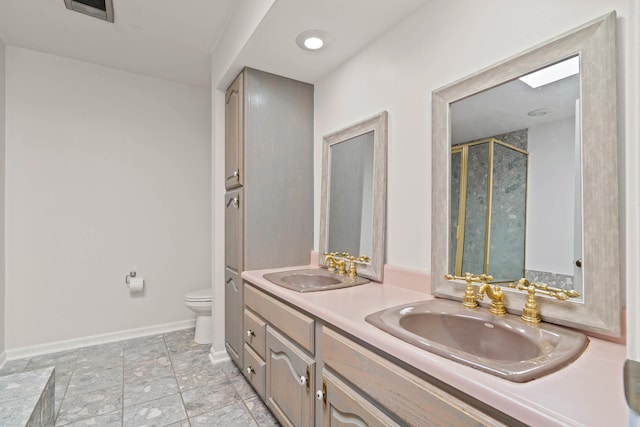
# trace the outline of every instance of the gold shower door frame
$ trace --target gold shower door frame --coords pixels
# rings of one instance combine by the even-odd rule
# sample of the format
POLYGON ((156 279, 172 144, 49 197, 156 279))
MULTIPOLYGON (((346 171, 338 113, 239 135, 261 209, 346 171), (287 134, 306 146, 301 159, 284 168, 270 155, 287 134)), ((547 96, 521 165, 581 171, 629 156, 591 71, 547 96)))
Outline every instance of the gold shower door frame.
POLYGON ((459 276, 463 275, 462 268, 464 249, 464 242, 466 215, 466 193, 467 189, 468 155, 469 147, 482 144, 489 144, 489 156, 487 168, 487 194, 485 232, 485 239, 483 265, 483 274, 489 274, 488 270, 490 255, 491 213, 492 212, 494 144, 498 144, 529 156, 528 152, 519 148, 494 138, 488 138, 454 146, 451 150, 451 155, 461 153, 460 166, 460 182, 458 214, 458 224, 456 232, 456 237, 457 241, 456 252, 455 275, 459 276))

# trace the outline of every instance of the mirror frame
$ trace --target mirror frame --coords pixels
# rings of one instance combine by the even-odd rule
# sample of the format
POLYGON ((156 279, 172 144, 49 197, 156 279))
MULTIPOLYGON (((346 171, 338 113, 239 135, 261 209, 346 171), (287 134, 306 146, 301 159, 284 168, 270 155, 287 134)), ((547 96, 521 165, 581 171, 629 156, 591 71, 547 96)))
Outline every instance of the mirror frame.
POLYGON ((372 254, 351 254, 355 256, 364 255, 370 256, 371 261, 367 263, 360 263, 357 268, 358 275, 379 282, 383 281, 383 274, 385 258, 386 209, 387 156, 388 134, 388 113, 384 111, 379 114, 327 135, 323 137, 322 166, 321 207, 319 244, 320 264, 323 268, 323 254, 327 252, 328 241, 329 207, 329 193, 330 179, 329 175, 330 167, 330 150, 331 146, 370 132, 374 131, 373 208, 372 254))
MULTIPOLYGON (((432 152, 433 156, 432 197, 432 271, 431 290, 433 295, 461 301, 465 284, 447 281, 443 277, 448 273, 448 252, 450 189, 450 104, 579 53, 581 60, 581 74, 583 213, 583 300, 578 302, 560 301, 540 295, 536 298, 543 321, 560 324, 612 337, 621 337, 621 293, 619 251, 618 157, 616 79, 616 13, 611 13, 488 68, 437 90, 432 93, 432 152)), ((526 293, 507 288, 505 302, 508 312, 521 313, 526 300, 526 293)))

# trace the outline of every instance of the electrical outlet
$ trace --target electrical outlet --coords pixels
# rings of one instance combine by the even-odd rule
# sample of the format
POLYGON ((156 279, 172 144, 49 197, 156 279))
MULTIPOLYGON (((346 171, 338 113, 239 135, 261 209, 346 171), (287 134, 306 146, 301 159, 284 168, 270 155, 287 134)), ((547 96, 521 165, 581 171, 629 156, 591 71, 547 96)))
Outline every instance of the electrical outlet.
POLYGON ((640 413, 640 362, 627 359, 624 365, 624 386, 627 403, 630 408, 637 413, 640 413))

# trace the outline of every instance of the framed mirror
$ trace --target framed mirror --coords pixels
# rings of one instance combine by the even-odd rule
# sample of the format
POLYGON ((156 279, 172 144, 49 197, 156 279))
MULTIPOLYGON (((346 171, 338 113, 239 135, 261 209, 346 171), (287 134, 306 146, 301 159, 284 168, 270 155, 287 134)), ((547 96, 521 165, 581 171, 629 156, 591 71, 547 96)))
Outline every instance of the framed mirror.
POLYGON ((615 23, 614 12, 570 32, 438 90, 433 93, 432 291, 435 296, 461 300, 465 283, 444 280, 445 274, 466 273, 492 275, 505 291, 505 304, 509 312, 521 313, 526 300, 526 292, 508 288, 509 283, 525 277, 532 282, 543 282, 562 289, 575 289, 581 297, 561 301, 542 295, 535 295, 543 320, 605 335, 619 337, 621 333, 621 293, 619 254, 615 23), (557 75, 538 85, 525 81, 532 77, 562 67, 572 68, 567 74, 557 75))
POLYGON ((341 253, 346 252, 355 257, 365 255, 371 259, 367 262, 357 263, 357 275, 382 282, 385 249, 386 197, 387 141, 387 111, 325 136, 323 140, 320 233, 319 249, 322 263, 324 253, 335 252, 341 253))

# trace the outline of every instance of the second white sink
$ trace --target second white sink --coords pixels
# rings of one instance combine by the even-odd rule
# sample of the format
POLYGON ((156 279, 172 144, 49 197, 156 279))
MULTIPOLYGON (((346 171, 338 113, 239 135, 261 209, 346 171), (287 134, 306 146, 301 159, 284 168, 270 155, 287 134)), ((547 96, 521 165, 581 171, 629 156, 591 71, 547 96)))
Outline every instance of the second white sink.
POLYGON ((275 272, 264 274, 263 277, 275 284, 295 291, 302 292, 322 291, 342 288, 369 283, 369 280, 361 277, 350 277, 347 275, 342 275, 322 269, 312 269, 294 270, 275 272))

